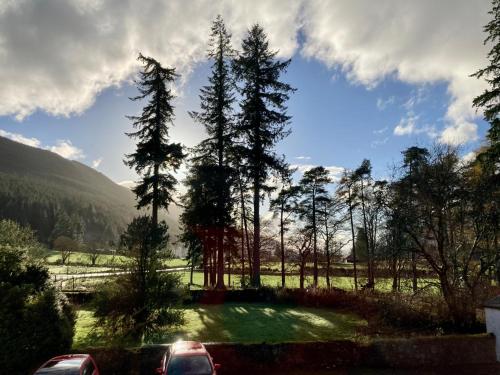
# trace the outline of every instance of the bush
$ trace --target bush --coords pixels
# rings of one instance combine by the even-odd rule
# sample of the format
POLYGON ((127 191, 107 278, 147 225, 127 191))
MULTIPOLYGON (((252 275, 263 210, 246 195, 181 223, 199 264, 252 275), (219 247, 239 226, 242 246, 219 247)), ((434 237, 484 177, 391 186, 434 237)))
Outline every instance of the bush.
POLYGON ((99 287, 92 303, 95 309, 94 315, 98 320, 98 325, 105 328, 102 332, 102 338, 106 341, 117 345, 136 344, 142 340, 146 340, 158 330, 166 326, 178 325, 183 323, 183 317, 182 310, 175 308, 182 296, 179 277, 178 275, 167 273, 159 274, 154 283, 149 285, 148 293, 144 295, 135 282, 133 275, 125 275, 118 278, 113 282, 107 282, 99 287))
POLYGON ((23 374, 27 373, 42 362, 57 354, 61 354, 70 350, 74 331, 75 317, 74 313, 66 298, 55 290, 50 283, 47 269, 30 256, 34 247, 39 247, 28 234, 29 230, 18 226, 10 221, 6 226, 4 221, 0 221, 0 230, 3 234, 0 244, 0 366, 2 373, 17 374, 23 374), (25 237, 24 241, 18 240, 25 237))

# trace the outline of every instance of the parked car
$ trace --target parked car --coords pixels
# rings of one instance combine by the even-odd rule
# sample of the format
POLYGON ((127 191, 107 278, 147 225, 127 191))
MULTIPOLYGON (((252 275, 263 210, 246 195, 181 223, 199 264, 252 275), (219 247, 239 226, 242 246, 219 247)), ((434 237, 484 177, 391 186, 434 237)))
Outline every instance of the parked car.
POLYGON ((33 375, 43 375, 47 374, 54 375, 100 375, 97 365, 93 358, 88 354, 72 354, 68 355, 63 355, 52 358, 41 366, 33 375))
POLYGON ((191 341, 180 341, 173 344, 172 345, 169 352, 165 353, 161 362, 161 366, 155 370, 158 375, 217 375, 217 370, 221 368, 220 364, 214 364, 212 358, 202 343, 191 341))

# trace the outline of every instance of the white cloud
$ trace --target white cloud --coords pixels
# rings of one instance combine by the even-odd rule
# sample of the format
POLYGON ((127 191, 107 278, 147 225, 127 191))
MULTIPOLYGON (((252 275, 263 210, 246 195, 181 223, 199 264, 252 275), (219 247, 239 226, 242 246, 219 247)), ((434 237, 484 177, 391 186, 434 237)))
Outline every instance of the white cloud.
MULTIPOLYGON (((133 77, 138 68, 136 57, 139 51, 157 58, 165 65, 176 66, 185 80, 195 63, 204 59, 208 29, 216 14, 221 13, 234 36, 234 45, 238 46, 247 28, 256 22, 262 23, 268 34, 272 48, 279 48, 281 57, 288 57, 298 50, 298 31, 302 30, 303 42, 301 51, 304 56, 314 58, 335 69, 332 73, 344 72, 351 81, 371 88, 389 76, 419 86, 445 81, 451 99, 446 112, 444 130, 440 139, 447 143, 451 133, 462 132, 461 137, 454 135, 451 139, 465 142, 476 138, 476 130, 472 125, 478 115, 471 107, 471 100, 485 88, 485 82, 470 77, 471 73, 485 66, 488 47, 483 45, 482 26, 489 21, 490 0, 423 0, 419 1, 373 0, 308 0, 240 1, 206 0, 187 2, 181 0, 155 1, 123 0, 34 1, 0 2, 0 115, 11 115, 21 119, 39 109, 53 115, 67 116, 81 113, 92 105, 97 95, 109 86, 118 86, 133 77), (462 136, 466 127, 468 136, 462 136)), ((418 90, 405 105, 411 111, 422 93, 418 90)), ((378 103, 381 109, 392 102, 389 98, 378 103)))
POLYGON ((394 96, 390 96, 390 97, 386 99, 378 98, 376 104, 378 109, 382 111, 383 110, 394 103, 395 102, 395 98, 394 96))
POLYGON ((2 136, 23 144, 34 147, 40 147, 41 143, 37 138, 29 138, 17 133, 13 133, 0 129, 0 136, 2 136))
POLYGON ((57 140, 55 146, 46 147, 47 149, 65 158, 70 159, 81 159, 85 157, 85 156, 82 150, 74 146, 70 140, 57 140))
POLYGON ((284 0, 270 2, 265 0, 231 2, 219 0, 205 0, 190 2, 180 0, 156 1, 125 0, 89 1, 66 1, 49 0, 11 2, 0 6, 0 90, 0 115, 13 115, 19 120, 39 109, 53 115, 67 116, 81 113, 92 105, 98 93, 110 86, 117 86, 133 77, 138 68, 137 56, 139 51, 155 57, 165 65, 175 66, 185 79, 195 63, 203 59, 205 55, 207 38, 212 20, 220 13, 233 33, 235 45, 239 44, 248 27, 257 22, 262 24, 269 36, 271 48, 280 49, 280 56, 291 56, 297 48, 297 33, 301 23, 297 19, 301 2, 284 0))
POLYGON ((387 143, 389 139, 389 137, 385 137, 385 138, 379 140, 375 140, 371 142, 371 147, 374 148, 378 147, 379 146, 383 145, 387 143))
POLYGON ((308 156, 298 156, 296 157, 295 158, 295 159, 300 160, 309 160, 312 158, 308 156))
POLYGON ((438 134, 434 126, 428 125, 418 126, 418 121, 419 117, 411 112, 409 112, 405 117, 401 118, 400 122, 396 126, 393 131, 394 135, 400 136, 416 134, 420 134, 424 133, 431 138, 435 138, 438 134))
MULTIPOLYGON (((340 181, 343 171, 344 173, 345 168, 337 166, 324 166, 325 169, 328 170, 333 181, 333 182, 337 182, 340 181)), ((309 164, 295 164, 290 166, 293 168, 296 168, 299 173, 302 174, 307 171, 318 166, 319 165, 309 164)))
POLYGON ((475 160, 476 156, 476 152, 472 151, 468 153, 464 155, 463 155, 461 159, 463 163, 467 164, 475 160))
POLYGON ((461 145, 471 141, 477 140, 477 124, 470 122, 464 122, 451 126, 447 127, 442 133, 439 139, 440 142, 446 144, 450 145, 455 146, 461 145))
POLYGON ((373 134, 381 134, 385 133, 388 129, 387 125, 386 127, 379 129, 373 131, 373 134))
MULTIPOLYGON (((34 147, 48 150, 57 154, 65 158, 74 160, 86 157, 82 150, 72 144, 71 140, 57 140, 55 145, 51 146, 47 146, 43 145, 39 139, 32 137, 26 137, 22 134, 9 132, 2 129, 0 129, 0 136, 2 136, 23 144, 34 147)), ((92 165, 95 169, 101 164, 102 158, 93 161, 92 165)))
POLYGON ((446 0, 397 1, 393 0, 363 1, 338 0, 334 1, 312 0, 305 3, 304 30, 306 41, 303 51, 304 55, 315 58, 330 66, 339 66, 352 81, 370 87, 376 85, 386 77, 394 77, 404 82, 417 85, 442 82, 448 83, 448 92, 451 98, 446 114, 446 128, 443 134, 448 139, 447 130, 473 121, 478 116, 472 108, 472 99, 484 89, 485 83, 474 78, 469 75, 485 65, 487 49, 482 42, 485 37, 481 27, 489 21, 488 11, 492 1, 446 0))
POLYGON ((120 185, 129 189, 130 189, 136 186, 136 182, 131 180, 125 180, 117 183, 120 185))
POLYGON ((102 157, 101 157, 97 159, 92 161, 92 167, 95 169, 97 169, 100 165, 103 159, 102 157))

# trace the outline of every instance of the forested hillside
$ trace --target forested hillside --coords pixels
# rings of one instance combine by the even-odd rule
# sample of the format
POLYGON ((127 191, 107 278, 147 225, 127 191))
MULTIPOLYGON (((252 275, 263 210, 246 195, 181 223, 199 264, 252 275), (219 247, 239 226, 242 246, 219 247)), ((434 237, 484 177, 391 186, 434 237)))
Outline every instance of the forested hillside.
POLYGON ((120 232, 137 212, 133 193, 128 189, 118 185, 101 173, 76 161, 70 161, 52 152, 28 146, 0 137, 0 218, 7 218, 15 220, 22 224, 31 226, 36 232, 41 242, 50 243, 57 234, 53 232, 58 222, 70 220, 77 227, 84 242, 116 240, 120 232))

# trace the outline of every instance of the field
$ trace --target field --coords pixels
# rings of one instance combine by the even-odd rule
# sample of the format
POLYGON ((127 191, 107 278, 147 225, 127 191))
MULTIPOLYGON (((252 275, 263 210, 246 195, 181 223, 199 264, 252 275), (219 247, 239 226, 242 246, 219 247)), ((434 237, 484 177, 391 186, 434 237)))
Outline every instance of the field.
MULTIPOLYGON (((352 277, 335 276, 331 278, 331 286, 346 290, 354 290, 354 281, 352 277)), ((281 275, 261 275, 261 281, 262 285, 272 287, 281 287, 281 275)), ((375 286, 376 290, 383 292, 390 292, 392 287, 392 279, 384 278, 376 278, 376 282, 375 286)), ((419 288, 428 288, 437 291, 437 280, 430 278, 421 278, 418 280, 419 288)), ((287 288, 298 288, 300 284, 300 280, 298 275, 286 275, 285 282, 287 288)), ((203 273, 195 270, 193 277, 193 284, 190 289, 195 289, 202 288, 203 284, 203 273)), ((228 275, 226 275, 225 280, 226 285, 238 289, 241 285, 241 279, 240 275, 232 275, 230 285, 228 279, 228 275)), ((402 290, 411 291, 411 280, 402 280, 402 290)), ((181 272, 183 284, 188 284, 190 276, 188 271, 181 272)), ((313 280, 312 276, 305 277, 305 287, 312 286, 313 280)), ((326 287, 326 278, 319 276, 319 287, 326 287)), ((360 278, 358 281, 360 286, 366 283, 366 279, 360 278)))
MULTIPOLYGON (((72 253, 65 265, 61 265, 61 256, 59 252, 51 250, 45 257, 44 261, 48 268, 50 273, 55 274, 73 274, 99 272, 104 272, 122 268, 128 265, 131 261, 130 257, 120 255, 104 254, 99 256, 94 267, 93 265, 92 267, 90 255, 88 253, 78 252, 72 253)), ((183 267, 187 265, 187 261, 182 259, 175 258, 166 260, 164 262, 164 267, 183 267)))
MULTIPOLYGON (((256 303, 247 304, 243 303, 228 303, 223 305, 196 305, 185 308, 185 322, 181 326, 160 332, 154 339, 155 343, 166 343, 182 339, 217 342, 234 342, 249 343, 272 342, 321 341, 340 339, 356 339, 358 329, 367 326, 366 321, 354 315, 340 313, 329 310, 316 308, 294 307, 256 303)), ((94 321, 91 310, 79 310, 73 346, 78 349, 86 346, 100 344, 91 334, 94 321)))

